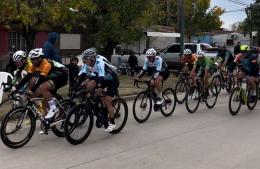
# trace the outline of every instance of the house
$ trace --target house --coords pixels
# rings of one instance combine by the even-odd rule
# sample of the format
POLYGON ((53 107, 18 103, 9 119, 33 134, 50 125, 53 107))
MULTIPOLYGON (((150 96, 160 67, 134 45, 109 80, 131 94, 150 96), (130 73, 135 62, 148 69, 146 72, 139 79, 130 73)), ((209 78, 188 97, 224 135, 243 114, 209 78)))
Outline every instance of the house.
POLYGON ((120 44, 121 48, 124 49, 130 49, 132 50, 136 53, 144 53, 145 49, 151 48, 152 47, 158 49, 163 49, 175 42, 176 42, 178 37, 180 37, 180 34, 176 32, 175 28, 173 27, 157 25, 154 25, 144 30, 144 34, 141 38, 141 39, 131 44, 125 44, 127 43, 120 44))
MULTIPOLYGON (((21 33, 15 31, 11 31, 6 29, 2 27, 0 27, 0 62, 1 62, 0 66, 0 70, 5 70, 5 67, 9 60, 9 56, 11 56, 13 52, 17 51, 18 50, 22 50, 27 51, 26 41, 25 40, 21 34, 21 33)), ((58 50, 59 48, 59 53, 61 56, 65 56, 76 55, 81 52, 84 48, 82 41, 83 41, 81 34, 76 34, 60 33, 60 37, 59 42, 57 45, 58 50)), ((46 40, 48 39, 48 33, 50 32, 37 32, 35 39, 34 47, 37 48, 41 48, 46 40)), ((62 62, 65 64, 69 62, 69 58, 64 57, 63 59, 62 57, 62 62)))
POLYGON ((240 44, 250 44, 250 38, 248 34, 245 35, 241 32, 235 31, 231 31, 219 30, 221 31, 205 32, 191 37, 191 41, 193 42, 197 42, 199 41, 203 43, 207 43, 212 45, 213 46, 222 46, 224 45, 232 47, 237 44, 238 41, 242 43, 240 44))

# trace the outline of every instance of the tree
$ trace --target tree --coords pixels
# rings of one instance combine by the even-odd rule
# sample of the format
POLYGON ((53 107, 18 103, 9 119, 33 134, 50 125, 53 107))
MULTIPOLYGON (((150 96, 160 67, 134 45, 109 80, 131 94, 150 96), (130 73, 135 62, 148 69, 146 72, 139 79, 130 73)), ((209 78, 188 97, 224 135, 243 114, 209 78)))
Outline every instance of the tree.
MULTIPOLYGON (((39 0, 0 0, 0 25, 3 25, 8 28, 20 32, 25 39, 27 46, 27 50, 34 48, 35 35, 38 31, 45 30, 50 30, 61 29, 65 31, 70 31, 76 24, 79 20, 89 14, 96 9, 91 0, 79 0, 67 1, 45 0, 47 1, 39 0), (87 12, 83 15, 75 15, 69 8, 80 8, 81 10, 87 12)), ((77 25, 80 26, 86 26, 84 25, 77 25)))
POLYGON ((211 0, 185 0, 185 31, 189 38, 196 33, 205 32, 218 29, 222 26, 222 20, 221 22, 220 17, 224 12, 225 11, 221 8, 216 6, 211 9, 209 9, 211 0))
POLYGON ((154 13, 156 7, 153 0, 114 0, 112 1, 96 0, 95 3, 97 7, 97 11, 93 16, 95 21, 92 26, 96 29, 96 33, 93 34, 93 37, 96 41, 96 46, 103 46, 103 54, 109 57, 112 53, 113 48, 118 44, 123 42, 126 43, 130 43, 140 38, 143 34, 143 29, 149 25, 151 25, 153 22, 152 18, 155 18, 154 13))

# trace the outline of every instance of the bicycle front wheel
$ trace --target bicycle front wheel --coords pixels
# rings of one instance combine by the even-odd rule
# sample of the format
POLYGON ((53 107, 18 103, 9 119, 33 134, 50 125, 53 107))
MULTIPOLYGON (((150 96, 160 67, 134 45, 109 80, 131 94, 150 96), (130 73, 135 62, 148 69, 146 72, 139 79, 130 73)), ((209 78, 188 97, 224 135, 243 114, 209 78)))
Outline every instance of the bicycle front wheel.
POLYGON ((255 107, 257 103, 258 99, 258 90, 256 87, 256 95, 254 96, 252 96, 252 89, 249 89, 247 95, 247 99, 248 97, 247 102, 247 106, 249 110, 253 110, 255 107))
POLYGON ((147 92, 143 91, 144 92, 140 92, 136 97, 133 104, 133 115, 136 121, 140 123, 142 123, 146 121, 149 117, 151 113, 152 109, 152 99, 148 96, 147 92))
POLYGON ((8 112, 12 109, 19 106, 23 106, 22 100, 19 96, 16 98, 9 98, 5 100, 4 99, 0 105, 0 113, 3 114, 8 112))
POLYGON ((112 134, 116 134, 120 132, 124 127, 127 121, 128 117, 128 108, 127 104, 125 100, 121 98, 115 98, 114 100, 113 98, 112 105, 114 109, 114 118, 116 126, 116 127, 113 131, 109 132, 112 134))
POLYGON ((89 105, 83 104, 79 104, 72 108, 71 110, 68 114, 65 120, 64 127, 64 133, 66 138, 68 142, 74 145, 80 144, 86 140, 90 134, 92 130, 94 122, 94 118, 93 113, 89 105))
POLYGON ((229 99, 229 110, 231 114, 232 115, 234 116, 235 114, 236 116, 239 111, 241 107, 242 102, 241 91, 240 92, 241 88, 240 87, 236 87, 232 92, 229 99))
POLYGON ((211 84, 208 91, 208 95, 206 99, 206 103, 205 101, 207 107, 209 108, 213 108, 216 104, 218 96, 219 95, 215 94, 217 90, 217 86, 215 84, 211 84))
POLYGON ((222 83, 221 78, 218 74, 217 76, 214 76, 212 81, 212 85, 216 86, 216 90, 213 91, 215 95, 216 93, 218 95, 220 92, 222 87, 222 83))
POLYGON ((35 118, 33 113, 28 109, 22 106, 20 106, 13 109, 5 115, 1 125, 1 138, 4 144, 9 147, 12 148, 19 148, 27 144, 33 135, 35 130, 36 124, 36 118, 35 118))
POLYGON ((176 99, 177 103, 181 104, 185 101, 186 97, 186 94, 188 90, 188 86, 185 82, 184 80, 179 80, 176 85, 175 88, 176 95, 176 99))
POLYGON ((198 88, 194 86, 193 86, 189 88, 186 98, 186 103, 185 101, 186 109, 187 109, 189 113, 194 113, 198 108, 201 98, 201 96, 200 92, 198 88))
POLYGON ((163 100, 163 104, 161 106, 161 111, 162 115, 164 115, 166 117, 170 116, 174 111, 176 106, 176 96, 174 90, 172 88, 169 88, 165 89, 162 93, 163 100))
POLYGON ((51 127, 53 133, 58 137, 64 137, 64 123, 66 116, 71 109, 75 106, 75 103, 73 101, 69 100, 63 100, 61 103, 61 108, 60 108, 58 113, 55 116, 54 121, 59 121, 58 124, 55 125, 51 127))

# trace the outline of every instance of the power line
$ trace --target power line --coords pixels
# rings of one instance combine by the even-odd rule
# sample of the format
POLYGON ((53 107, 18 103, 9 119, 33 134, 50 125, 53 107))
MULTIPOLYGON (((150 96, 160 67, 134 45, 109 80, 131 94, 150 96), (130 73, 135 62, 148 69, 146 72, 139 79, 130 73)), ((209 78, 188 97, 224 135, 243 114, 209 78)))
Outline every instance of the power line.
POLYGON ((225 11, 224 13, 228 13, 235 12, 245 11, 246 8, 240 8, 242 9, 237 9, 225 11))
POLYGON ((249 4, 247 4, 241 1, 237 0, 227 0, 227 1, 237 4, 245 6, 249 6, 249 4))

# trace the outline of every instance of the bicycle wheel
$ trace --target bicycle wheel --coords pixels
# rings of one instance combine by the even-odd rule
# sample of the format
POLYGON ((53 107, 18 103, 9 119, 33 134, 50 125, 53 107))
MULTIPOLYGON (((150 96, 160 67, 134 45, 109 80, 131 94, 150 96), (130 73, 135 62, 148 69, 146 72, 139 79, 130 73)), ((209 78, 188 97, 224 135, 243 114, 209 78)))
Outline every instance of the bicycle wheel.
POLYGON ((94 122, 94 118, 92 110, 90 107, 90 105, 83 104, 79 104, 74 107, 71 110, 68 114, 65 120, 64 127, 64 133, 66 138, 68 142, 74 145, 80 144, 86 140, 90 134, 92 130, 94 122))
POLYGON ((179 80, 181 81, 178 81, 175 87, 176 97, 176 99, 177 103, 181 104, 185 101, 187 90, 188 92, 188 87, 184 80, 179 80))
POLYGON ((166 117, 170 116, 174 111, 176 106, 176 98, 174 90, 172 88, 168 88, 166 89, 162 92, 162 96, 164 101, 160 108, 161 110, 162 115, 164 115, 166 117))
POLYGON ((189 113, 194 113, 197 109, 199 105, 201 98, 201 94, 198 88, 194 86, 190 88, 189 88, 186 98, 186 103, 185 101, 186 109, 187 109, 189 113))
POLYGON ((226 90, 229 94, 234 88, 235 86, 235 78, 233 75, 228 78, 227 77, 226 90))
POLYGON ((237 88, 234 88, 230 96, 229 101, 229 110, 232 116, 233 114, 233 116, 236 115, 238 113, 241 107, 242 101, 241 94, 241 90, 240 92, 241 88, 239 87, 235 87, 237 88))
POLYGON ((205 102, 207 107, 209 108, 213 108, 216 104, 218 96, 219 95, 215 94, 217 90, 217 86, 215 84, 211 84, 208 91, 208 94, 207 98, 205 102))
POLYGON ((149 117, 151 113, 152 109, 152 100, 147 94, 147 92, 143 91, 144 92, 140 92, 136 97, 133 103, 133 115, 136 121, 140 123, 142 123, 146 121, 149 117))
POLYGON ((220 92, 222 87, 222 83, 221 78, 218 74, 217 76, 214 76, 212 81, 212 85, 213 83, 216 87, 216 89, 217 90, 213 91, 217 93, 213 93, 218 95, 220 92))
POLYGON ((114 100, 113 98, 112 105, 114 109, 114 118, 116 126, 116 127, 113 131, 109 132, 112 134, 116 134, 120 132, 124 127, 127 121, 128 117, 128 108, 127 104, 125 100, 121 98, 115 98, 114 100))
POLYGON ((9 98, 5 100, 4 99, 0 105, 0 110, 1 114, 7 113, 8 112, 12 109, 16 107, 21 106, 23 105, 22 101, 20 97, 16 97, 18 98, 9 98))
POLYGON ((69 100, 65 100, 61 102, 61 108, 60 108, 58 113, 55 115, 54 120, 55 121, 60 121, 59 123, 51 127, 53 133, 58 137, 64 137, 64 123, 66 116, 71 109, 76 105, 73 101, 69 100))
POLYGON ((253 110, 257 104, 258 98, 258 90, 256 87, 256 96, 252 96, 254 97, 252 102, 251 100, 252 94, 252 90, 250 89, 248 90, 247 97, 247 106, 249 110, 253 110))
POLYGON ((20 106, 13 109, 5 115, 1 125, 1 138, 4 144, 9 147, 12 148, 19 148, 23 146, 27 143, 28 143, 34 133, 36 125, 36 119, 31 111, 23 106, 20 106))

